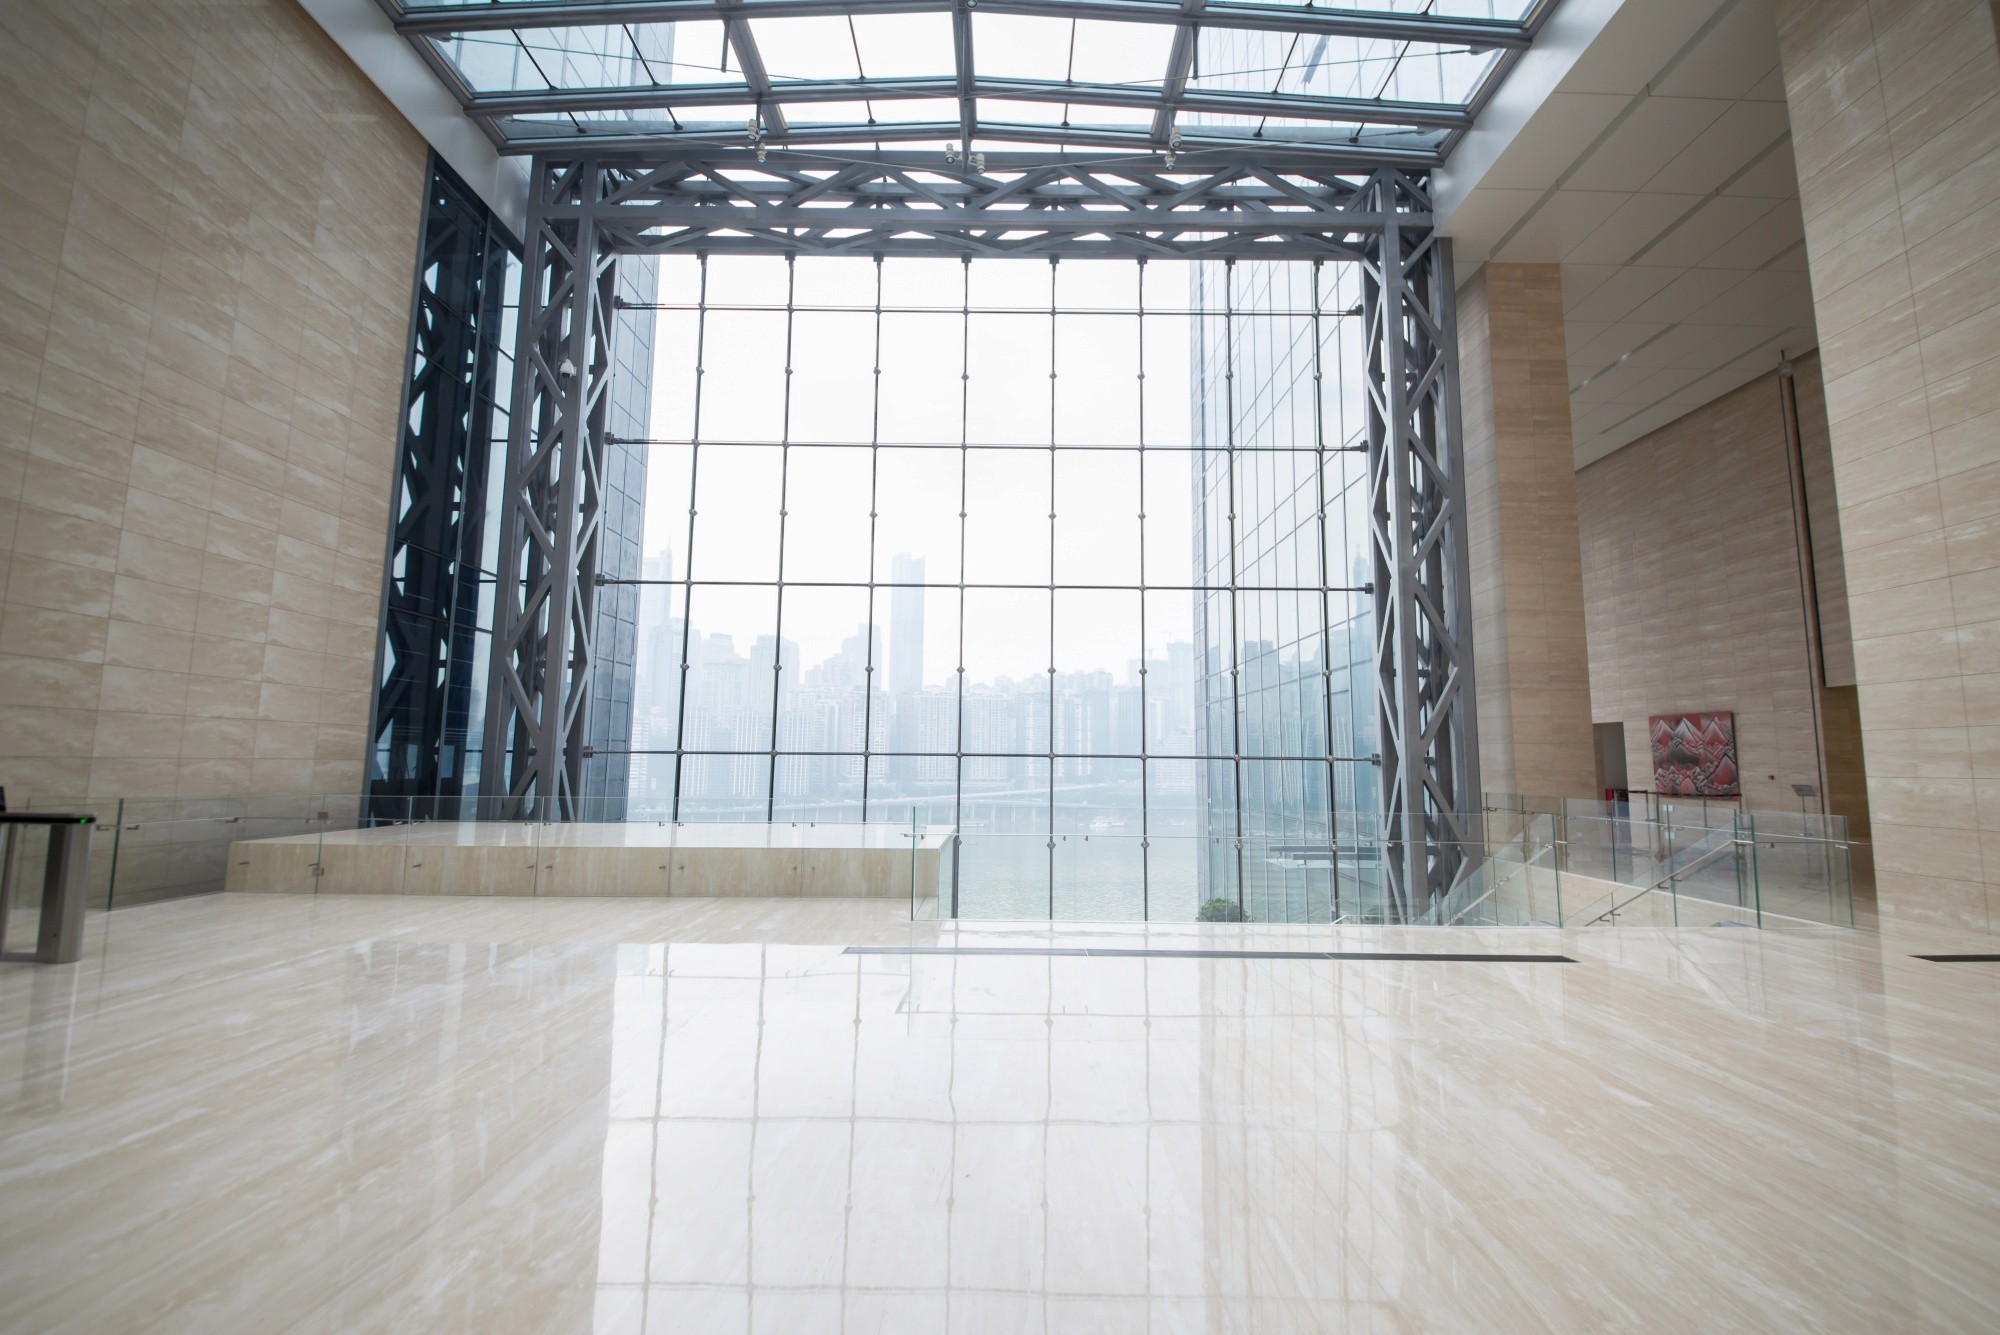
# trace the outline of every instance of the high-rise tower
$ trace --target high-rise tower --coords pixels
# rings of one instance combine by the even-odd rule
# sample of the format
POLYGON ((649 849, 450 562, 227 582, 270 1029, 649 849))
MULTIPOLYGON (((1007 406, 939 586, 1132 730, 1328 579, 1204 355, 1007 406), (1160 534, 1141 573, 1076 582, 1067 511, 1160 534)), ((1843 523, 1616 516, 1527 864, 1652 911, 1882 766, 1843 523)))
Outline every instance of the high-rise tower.
POLYGON ((925 571, 924 558, 898 553, 892 560, 891 567, 890 613, 887 688, 893 697, 918 692, 923 688, 924 590, 921 586, 925 571))

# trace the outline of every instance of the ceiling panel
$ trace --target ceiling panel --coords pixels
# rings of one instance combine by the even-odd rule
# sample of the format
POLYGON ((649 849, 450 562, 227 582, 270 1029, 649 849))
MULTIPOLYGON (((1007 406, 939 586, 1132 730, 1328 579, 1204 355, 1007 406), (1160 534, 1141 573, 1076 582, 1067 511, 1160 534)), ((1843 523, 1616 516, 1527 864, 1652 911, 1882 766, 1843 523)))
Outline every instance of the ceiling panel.
POLYGON ((1461 186, 1443 226, 1470 260, 1487 253, 1507 262, 1562 262, 1574 442, 1579 467, 1775 364, 1779 346, 1798 353, 1812 345, 1812 314, 1782 78, 1777 72, 1775 0, 1610 0, 1613 11, 1540 107, 1529 107, 1485 176, 1461 186))
POLYGON ((1774 18, 1768 6, 1751 3, 1736 3, 1725 10, 1686 56, 1659 82, 1658 91, 1670 97, 1750 98, 1780 62, 1774 18))
POLYGON ((1628 321, 1613 322, 1568 322, 1566 327, 1568 360, 1572 387, 1603 370, 1632 348, 1662 331, 1667 326, 1628 321))
POLYGON ((1620 270, 1620 265, 1602 265, 1564 264, 1561 272, 1565 310, 1573 324, 1577 322, 1574 313, 1577 306, 1620 270))
POLYGON ((1676 271, 1671 280, 1630 312, 1629 319, 1675 323, 1687 321, 1740 280, 1742 274, 1708 268, 1693 268, 1676 271))
POLYGON ((1629 263, 1635 254, 1655 239, 1663 224, 1696 208, 1702 202, 1700 195, 1671 195, 1636 193, 1622 196, 1618 205, 1596 229, 1573 245, 1562 257, 1566 262, 1619 264, 1629 263))
MULTIPOLYGON (((1616 321, 1630 318, 1639 306, 1676 278, 1677 270, 1628 266, 1620 268, 1608 277, 1588 296, 1569 310, 1569 319, 1616 321)), ((1572 266, 1564 265, 1565 273, 1572 266)))
MULTIPOLYGON (((1705 26, 1729 0, 1657 0, 1651 3, 1626 2, 1617 9, 1598 36, 1577 59, 1558 84, 1563 91, 1639 93, 1661 74, 1662 67, 1690 43, 1698 40, 1705 26)), ((1768 12, 1769 0, 1738 0, 1742 3, 1763 4, 1768 12)))
POLYGON ((1734 195, 1757 196, 1772 198, 1796 198, 1798 194, 1797 172, 1789 133, 1786 139, 1769 153, 1749 165, 1748 169, 1725 188, 1725 192, 1734 195))
POLYGON ((1639 191, 1732 106, 1729 102, 1712 99, 1681 99, 1650 96, 1641 99, 1622 123, 1590 155, 1566 183, 1571 189, 1639 191))
POLYGON ((1780 207, 1780 201, 1717 196, 1709 199, 1684 218, 1680 219, 1634 257, 1650 264, 1690 266, 1700 263, 1765 215, 1780 207))
POLYGON ((1599 227, 1626 199, 1619 193, 1562 190, 1549 197, 1507 241, 1496 257, 1506 260, 1524 262, 1557 262, 1599 227))
POLYGON ((1567 93, 1552 93, 1541 106, 1551 122, 1545 132, 1517 137, 1497 159, 1482 179, 1481 189, 1531 189, 1538 193, 1554 183, 1624 108, 1630 99, 1624 95, 1567 93))
POLYGON ((1809 285, 1804 274, 1778 271, 1759 271, 1740 275, 1737 281, 1691 317, 1694 322, 1713 324, 1747 323, 1761 325, 1802 322, 1811 319, 1812 313, 1809 285))
POLYGON ((1789 123, 1784 104, 1742 102, 1731 105, 1642 186, 1646 189, 1667 192, 1724 190, 1735 174, 1750 168, 1761 156, 1776 151, 1775 146, 1788 135, 1789 123))
POLYGON ((1722 269, 1758 269, 1768 267, 1802 270, 1805 266, 1803 223, 1798 199, 1778 200, 1741 231, 1728 239, 1702 258, 1704 266, 1722 269))

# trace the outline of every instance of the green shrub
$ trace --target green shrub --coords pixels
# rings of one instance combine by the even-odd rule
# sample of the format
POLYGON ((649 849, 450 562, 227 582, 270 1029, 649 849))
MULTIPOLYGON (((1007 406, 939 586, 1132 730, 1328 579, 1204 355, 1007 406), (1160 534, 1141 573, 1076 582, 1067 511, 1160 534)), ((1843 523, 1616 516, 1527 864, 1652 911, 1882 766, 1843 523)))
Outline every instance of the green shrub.
POLYGON ((1197 916, 1199 922, 1244 922, 1243 908, 1232 899, 1217 897, 1204 902, 1200 907, 1197 916))

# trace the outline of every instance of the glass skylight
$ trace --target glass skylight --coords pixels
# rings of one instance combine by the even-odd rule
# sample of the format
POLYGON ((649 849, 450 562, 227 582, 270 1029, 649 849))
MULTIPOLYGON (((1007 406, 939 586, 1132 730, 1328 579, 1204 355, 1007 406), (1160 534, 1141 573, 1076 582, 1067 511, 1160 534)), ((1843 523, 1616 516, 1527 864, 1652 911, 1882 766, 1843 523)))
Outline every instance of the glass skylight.
POLYGON ((1065 13, 1049 14, 1052 0, 985 0, 975 9, 955 9, 952 0, 905 0, 890 14, 857 0, 845 12, 823 13, 823 0, 678 0, 671 8, 638 0, 572 0, 566 5, 534 4, 533 27, 507 27, 507 13, 530 0, 438 0, 402 9, 398 26, 414 41, 427 42, 454 75, 469 114, 492 121, 502 141, 525 151, 548 144, 553 126, 622 125, 621 136, 714 144, 724 121, 758 122, 764 148, 842 143, 915 142, 936 135, 935 148, 995 149, 1002 143, 1108 148, 1149 154, 1175 151, 1177 136, 1199 153, 1282 145, 1289 151, 1426 163, 1439 161, 1528 41, 1552 0, 1347 0, 1337 9, 1294 0, 1210 0, 1187 27, 1179 0, 1064 0, 1065 13), (622 22, 626 10, 637 20, 686 15, 684 22, 622 22))

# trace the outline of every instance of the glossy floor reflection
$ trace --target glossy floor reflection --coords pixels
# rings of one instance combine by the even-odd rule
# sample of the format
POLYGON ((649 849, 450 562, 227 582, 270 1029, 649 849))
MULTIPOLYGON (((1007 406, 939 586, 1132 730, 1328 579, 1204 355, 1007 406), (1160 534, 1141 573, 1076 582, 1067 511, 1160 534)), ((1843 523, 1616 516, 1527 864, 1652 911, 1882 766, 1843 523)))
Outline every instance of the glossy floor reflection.
POLYGON ((977 929, 944 941, 1568 953, 1577 964, 845 955, 844 945, 938 942, 891 904, 851 901, 545 901, 217 896, 95 916, 88 960, 65 968, 0 965, 0 1326, 10 1330, 658 1332, 1991 1329, 2000 1324, 2000 964, 1926 964, 1912 952, 1993 949, 1992 937, 1754 930, 977 929))

